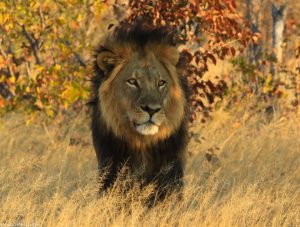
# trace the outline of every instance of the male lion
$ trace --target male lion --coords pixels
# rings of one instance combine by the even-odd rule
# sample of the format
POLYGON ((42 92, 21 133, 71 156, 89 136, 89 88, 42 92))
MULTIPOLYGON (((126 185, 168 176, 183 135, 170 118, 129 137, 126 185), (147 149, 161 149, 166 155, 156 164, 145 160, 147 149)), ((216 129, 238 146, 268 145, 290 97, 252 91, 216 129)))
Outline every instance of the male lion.
POLYGON ((181 190, 183 185, 183 156, 187 141, 187 88, 185 79, 180 73, 176 66, 179 58, 179 53, 172 45, 166 28, 151 29, 140 26, 121 26, 111 35, 103 40, 95 55, 94 99, 92 103, 92 127, 93 143, 95 148, 100 170, 106 169, 108 173, 104 178, 103 190, 107 189, 114 183, 119 169, 125 164, 133 175, 138 176, 143 186, 153 182, 156 187, 156 199, 163 199, 170 190, 181 190))

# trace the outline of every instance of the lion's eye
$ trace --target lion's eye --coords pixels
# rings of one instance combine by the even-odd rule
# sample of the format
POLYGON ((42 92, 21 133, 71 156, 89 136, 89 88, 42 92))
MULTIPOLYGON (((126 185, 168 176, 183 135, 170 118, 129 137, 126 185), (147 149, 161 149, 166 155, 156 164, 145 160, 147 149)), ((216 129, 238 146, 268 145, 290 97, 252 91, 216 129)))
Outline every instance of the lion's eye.
POLYGON ((166 81, 165 80, 161 80, 158 82, 158 86, 161 87, 165 86, 166 85, 166 81))
POLYGON ((130 79, 126 81, 128 82, 127 83, 132 86, 136 86, 137 88, 138 84, 136 79, 130 79))

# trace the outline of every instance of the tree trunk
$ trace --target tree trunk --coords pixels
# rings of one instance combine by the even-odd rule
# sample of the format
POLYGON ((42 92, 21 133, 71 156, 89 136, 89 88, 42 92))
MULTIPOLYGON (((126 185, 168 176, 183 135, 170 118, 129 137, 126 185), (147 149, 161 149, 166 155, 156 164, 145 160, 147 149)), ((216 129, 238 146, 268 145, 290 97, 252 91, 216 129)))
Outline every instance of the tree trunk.
MULTIPOLYGON (((258 61, 262 54, 262 41, 260 40, 258 44, 250 42, 249 50, 248 61, 253 64, 257 64, 258 66, 258 61)), ((249 22, 251 29, 253 33, 259 33, 258 23, 257 19, 259 18, 254 19, 253 14, 254 14, 253 9, 253 0, 247 0, 246 18, 249 22)), ((258 11, 257 13, 259 13, 258 11)))
POLYGON ((277 8, 273 3, 272 5, 272 9, 273 27, 273 31, 272 36, 273 40, 272 45, 273 51, 273 55, 276 59, 276 63, 273 63, 271 67, 271 72, 273 76, 273 79, 277 80, 279 79, 278 72, 278 65, 282 64, 283 54, 283 34, 285 26, 286 12, 286 7, 285 5, 281 5, 281 6, 277 8))

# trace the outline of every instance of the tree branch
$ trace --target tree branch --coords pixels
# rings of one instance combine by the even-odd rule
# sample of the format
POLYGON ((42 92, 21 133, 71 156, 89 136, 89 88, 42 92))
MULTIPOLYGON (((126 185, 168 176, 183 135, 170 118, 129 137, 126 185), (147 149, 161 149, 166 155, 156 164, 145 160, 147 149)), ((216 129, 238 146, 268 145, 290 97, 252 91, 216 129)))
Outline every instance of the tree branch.
POLYGON ((40 60, 38 52, 39 52, 39 40, 34 37, 33 35, 29 34, 29 33, 26 28, 25 25, 22 25, 22 29, 23 33, 28 41, 30 45, 32 50, 33 50, 33 54, 35 58, 36 62, 36 64, 41 64, 41 60, 40 60))
MULTIPOLYGON (((2 40, 0 40, 0 53, 4 58, 7 62, 8 58, 8 57, 5 51, 3 50, 2 45, 2 40)), ((11 66, 12 65, 8 65, 7 67, 8 73, 9 71, 10 76, 15 76, 15 74, 11 66)))
POLYGON ((39 7, 39 14, 38 15, 40 19, 41 27, 43 30, 45 27, 45 22, 43 13, 41 4, 39 7))
POLYGON ((67 40, 65 40, 63 41, 68 48, 70 48, 70 49, 73 53, 75 57, 75 58, 81 66, 85 67, 87 66, 83 59, 80 55, 80 54, 75 51, 71 48, 71 43, 67 40))

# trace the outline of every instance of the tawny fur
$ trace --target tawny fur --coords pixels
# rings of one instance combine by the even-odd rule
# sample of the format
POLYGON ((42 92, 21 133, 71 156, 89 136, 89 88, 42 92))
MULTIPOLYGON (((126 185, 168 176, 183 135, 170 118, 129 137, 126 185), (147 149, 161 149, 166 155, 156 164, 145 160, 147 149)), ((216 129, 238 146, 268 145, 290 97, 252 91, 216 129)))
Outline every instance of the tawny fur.
POLYGON ((128 165, 131 172, 138 173, 143 183, 157 183, 158 197, 164 197, 167 189, 182 188, 184 153, 187 141, 187 103, 188 95, 186 82, 177 67, 179 56, 178 51, 165 38, 166 33, 161 33, 157 30, 149 31, 142 28, 134 28, 128 32, 122 29, 118 32, 102 41, 95 56, 94 98, 92 102, 92 124, 93 140, 99 165, 99 169, 108 168, 108 175, 104 180, 103 190, 109 188, 116 178, 117 173, 123 164, 128 165), (141 109, 143 102, 153 105, 158 102, 160 107, 153 115, 141 109), (129 84, 123 79, 132 78, 142 83, 141 87, 129 84), (158 88, 156 82, 163 80, 166 85, 158 88))
MULTIPOLYGON (((159 60, 169 72, 169 75, 173 82, 173 85, 170 89, 170 94, 167 100, 166 107, 166 114, 168 117, 168 122, 152 137, 146 138, 136 133, 135 131, 131 130, 129 125, 123 119, 124 110, 121 110, 116 99, 113 94, 121 91, 115 91, 113 86, 111 84, 112 81, 117 79, 119 72, 133 54, 136 47, 132 44, 127 44, 127 48, 123 45, 115 45, 113 49, 109 49, 120 55, 120 61, 116 63, 115 67, 107 80, 103 82, 99 90, 99 96, 102 101, 99 107, 101 110, 103 119, 117 136, 126 140, 137 150, 142 150, 151 144, 155 143, 159 140, 162 140, 170 136, 183 120, 185 112, 184 108, 185 106, 185 96, 179 84, 177 71, 174 65, 174 62, 178 61, 178 54, 176 50, 171 47, 165 45, 151 43, 144 48, 148 55, 152 54, 159 59, 159 60), (154 52, 153 50, 158 50, 154 52)), ((107 46, 111 46, 110 42, 107 46)), ((133 97, 128 97, 128 100, 133 97)))

